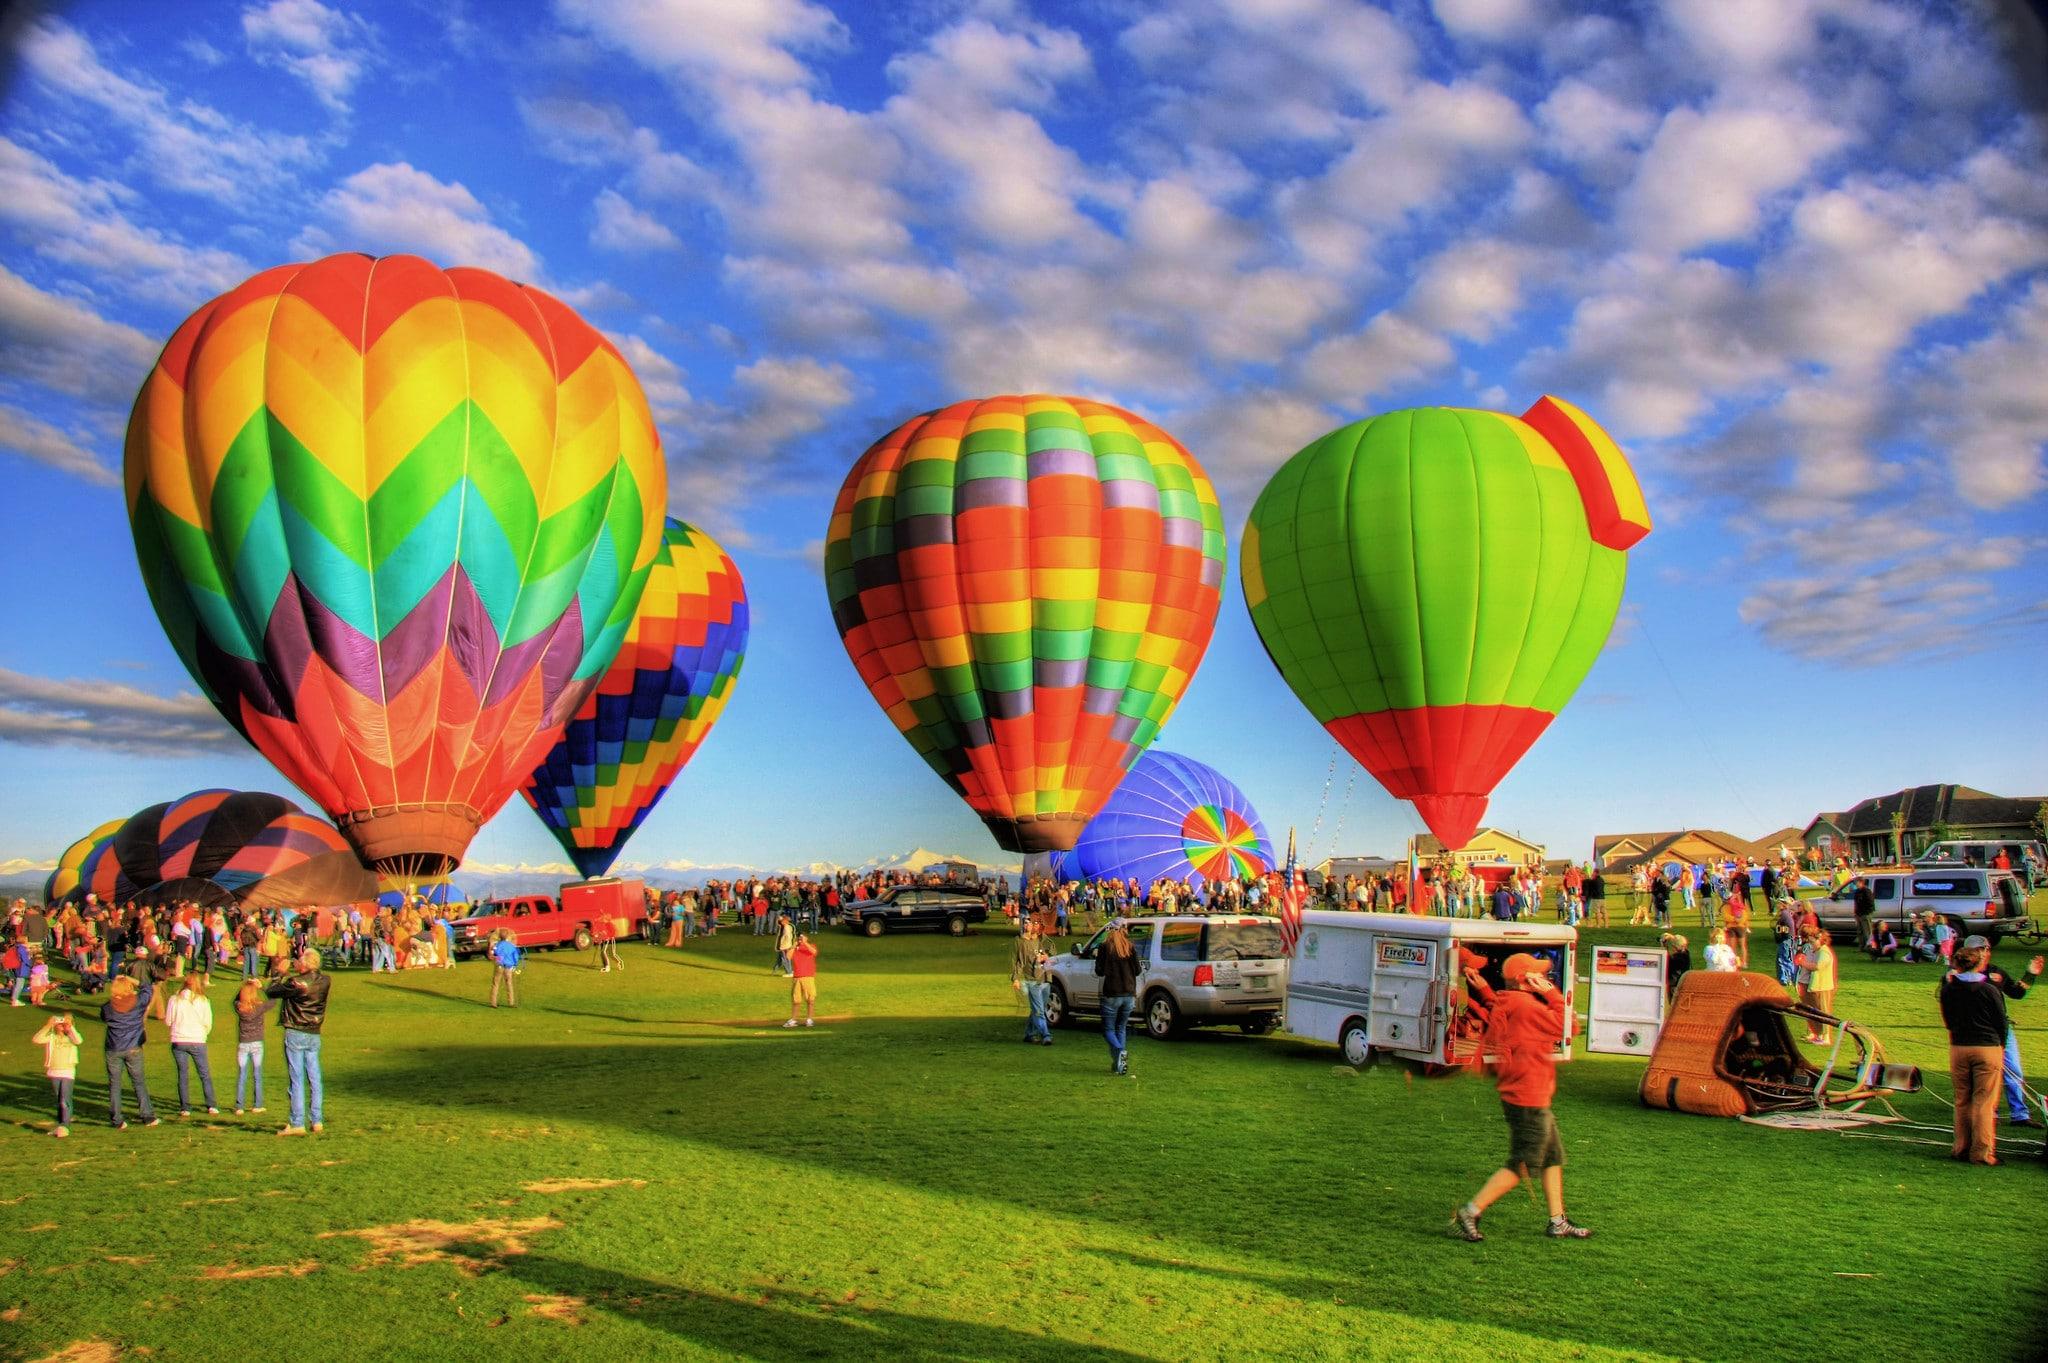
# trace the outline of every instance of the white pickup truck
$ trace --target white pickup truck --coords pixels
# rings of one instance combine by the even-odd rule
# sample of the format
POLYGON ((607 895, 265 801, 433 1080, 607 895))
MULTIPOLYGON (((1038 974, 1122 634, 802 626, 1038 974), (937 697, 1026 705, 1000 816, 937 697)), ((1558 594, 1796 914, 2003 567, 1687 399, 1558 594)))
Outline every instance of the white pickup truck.
MULTIPOLYGON (((2019 930, 2027 923, 2025 891, 2017 877, 2008 872, 1955 864, 1917 866, 1909 870, 1864 872, 1860 877, 1871 889, 1874 902, 1874 921, 1890 922, 1896 930, 1921 912, 1932 911, 1961 936, 1976 933, 1996 940, 2019 930)), ((1836 937, 1847 938, 1855 934, 1854 880, 1824 898, 1810 901, 1824 928, 1836 937)))

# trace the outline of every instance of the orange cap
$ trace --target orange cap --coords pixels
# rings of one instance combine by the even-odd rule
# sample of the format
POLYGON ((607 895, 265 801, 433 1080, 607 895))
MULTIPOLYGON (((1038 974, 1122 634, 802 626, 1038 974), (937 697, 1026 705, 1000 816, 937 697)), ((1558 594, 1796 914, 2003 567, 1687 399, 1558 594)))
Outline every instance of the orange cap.
POLYGON ((1551 969, 1551 961, 1526 953, 1515 953, 1506 959, 1502 967, 1503 978, 1511 985, 1519 984, 1530 973, 1548 973, 1551 969))

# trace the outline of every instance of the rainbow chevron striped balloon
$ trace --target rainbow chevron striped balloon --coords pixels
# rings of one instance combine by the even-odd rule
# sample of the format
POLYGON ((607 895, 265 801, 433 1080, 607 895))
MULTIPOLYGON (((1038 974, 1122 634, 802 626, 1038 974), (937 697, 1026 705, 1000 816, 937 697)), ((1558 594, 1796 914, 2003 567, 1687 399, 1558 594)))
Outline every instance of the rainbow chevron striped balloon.
POLYGON ((743 582, 730 557, 704 532, 671 517, 637 612, 615 659, 556 744, 523 787, 521 792, 585 877, 602 875, 696 751, 725 707, 743 660, 749 634, 749 612, 743 582))
POLYGON ((875 444, 857 461, 842 486, 827 532, 825 567, 835 623, 862 679, 916 751, 979 814, 1003 848, 1024 853, 1068 849, 1169 717, 1207 649, 1219 604, 1226 545, 1216 493, 1196 460, 1169 434, 1127 411, 1083 399, 1031 394, 965 401, 913 418, 875 444))
POLYGON ((667 475, 647 403, 627 363, 600 334, 552 296, 477 269, 442 270, 419 258, 342 255, 268 270, 200 308, 174 334, 139 394, 127 433, 126 490, 138 555, 152 601, 185 665, 228 722, 333 817, 365 860, 391 872, 444 872, 552 744, 619 648, 660 542, 667 475))

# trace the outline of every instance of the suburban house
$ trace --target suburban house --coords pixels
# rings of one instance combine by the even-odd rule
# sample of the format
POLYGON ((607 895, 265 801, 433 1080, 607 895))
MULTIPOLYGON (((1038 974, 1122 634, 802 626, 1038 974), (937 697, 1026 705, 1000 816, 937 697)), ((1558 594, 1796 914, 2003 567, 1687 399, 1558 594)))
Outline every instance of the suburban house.
MULTIPOLYGON (((1518 865, 1543 860, 1545 848, 1541 845, 1492 827, 1482 827, 1465 846, 1450 854, 1458 863, 1507 862, 1518 865)), ((1411 858, 1418 864, 1433 863, 1447 853, 1444 844, 1432 834, 1423 833, 1411 838, 1409 846, 1411 858)))
POLYGON ((1738 857, 1757 859, 1778 856, 1773 842, 1768 848, 1720 830, 1692 829, 1675 831, 1595 836, 1592 861, 1606 874, 1630 874, 1640 865, 1658 866, 1670 861, 1688 864, 1716 864, 1738 857))
POLYGON ((1934 841, 1936 827, 1945 827, 1956 838, 2033 838, 2033 819, 2048 796, 2001 797, 1961 785, 1923 785, 1862 801, 1843 813, 1821 813, 1805 830, 1810 842, 1826 836, 1837 848, 1845 844, 1851 856, 1866 862, 1888 861, 1898 855, 1909 859, 1934 841), (1896 848, 1894 844, 1894 814, 1904 814, 1896 848))

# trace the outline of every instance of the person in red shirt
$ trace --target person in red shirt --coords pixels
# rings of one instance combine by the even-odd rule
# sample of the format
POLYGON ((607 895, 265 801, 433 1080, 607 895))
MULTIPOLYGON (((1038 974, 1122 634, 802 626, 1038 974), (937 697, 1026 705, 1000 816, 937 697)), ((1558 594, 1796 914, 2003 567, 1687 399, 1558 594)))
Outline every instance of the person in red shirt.
POLYGON ((1592 1231, 1572 1223, 1566 1215, 1563 1192, 1563 1146, 1550 1105, 1556 1089, 1554 1049, 1567 1035, 1569 1017, 1563 996, 1549 978, 1550 960, 1518 952, 1503 961, 1502 975, 1507 988, 1496 997, 1478 1055, 1493 1058, 1492 1069, 1510 1132, 1510 1150, 1505 1165, 1490 1177, 1475 1197, 1454 1211, 1450 1233, 1469 1242, 1484 1239, 1477 1224, 1481 1214, 1532 1170, 1538 1171, 1550 1216, 1546 1234, 1554 1238, 1588 1238, 1592 1231))
POLYGON ((791 953, 792 986, 791 991, 791 1015, 783 1027, 792 1029, 798 1026, 798 1012, 800 1005, 804 1013, 802 1024, 806 1028, 814 1026, 816 990, 816 947, 811 943, 807 934, 799 934, 791 953))

